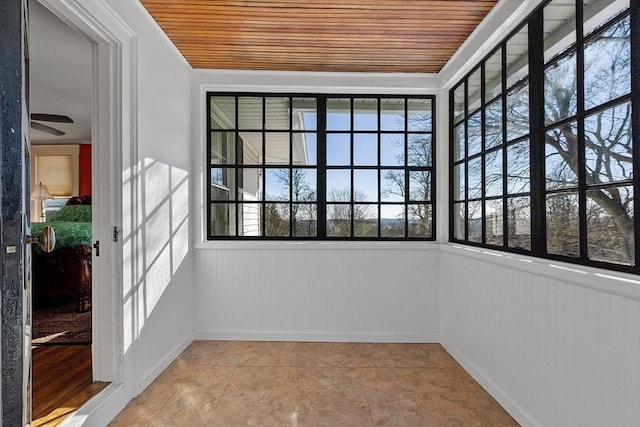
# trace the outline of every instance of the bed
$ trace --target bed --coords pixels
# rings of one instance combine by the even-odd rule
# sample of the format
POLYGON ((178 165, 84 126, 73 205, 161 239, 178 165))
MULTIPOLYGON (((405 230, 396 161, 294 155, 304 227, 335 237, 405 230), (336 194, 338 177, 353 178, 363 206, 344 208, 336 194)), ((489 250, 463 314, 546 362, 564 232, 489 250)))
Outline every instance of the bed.
POLYGON ((47 222, 39 223, 32 223, 31 235, 40 235, 44 226, 51 226, 54 230, 56 237, 56 243, 53 251, 49 253, 44 253, 38 245, 32 245, 33 273, 32 277, 34 305, 39 306, 56 302, 60 300, 72 298, 76 303, 76 311, 85 312, 91 310, 91 288, 92 284, 91 275, 92 240, 91 204, 79 204, 91 199, 71 198, 68 203, 57 212, 53 214, 47 222))

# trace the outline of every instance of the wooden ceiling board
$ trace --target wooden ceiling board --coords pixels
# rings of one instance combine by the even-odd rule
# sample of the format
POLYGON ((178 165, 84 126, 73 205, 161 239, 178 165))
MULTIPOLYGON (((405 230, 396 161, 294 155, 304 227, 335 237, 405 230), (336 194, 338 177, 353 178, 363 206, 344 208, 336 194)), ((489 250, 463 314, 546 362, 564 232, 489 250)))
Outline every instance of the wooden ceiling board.
POLYGON ((331 0, 245 0, 140 0, 147 10, 194 68, 294 71, 437 73, 497 2, 497 0, 364 0, 357 1, 331 0))

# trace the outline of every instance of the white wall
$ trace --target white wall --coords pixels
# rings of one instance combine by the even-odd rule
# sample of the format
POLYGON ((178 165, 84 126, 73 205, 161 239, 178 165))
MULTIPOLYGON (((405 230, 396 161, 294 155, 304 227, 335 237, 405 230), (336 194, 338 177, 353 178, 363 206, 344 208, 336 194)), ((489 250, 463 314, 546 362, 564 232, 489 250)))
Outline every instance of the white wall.
MULTIPOLYGON (((206 242, 202 198, 194 197, 193 212, 199 216, 193 238, 199 242, 195 256, 195 335, 201 339, 303 340, 321 341, 381 341, 436 342, 438 338, 437 246, 432 243, 411 244, 401 243, 332 243, 206 242)), ((435 94, 437 81, 436 75, 416 74, 305 73, 195 70, 193 91, 194 129, 198 129, 199 137, 194 139, 194 163, 200 175, 206 166, 204 108, 206 91, 381 94, 435 94)), ((194 187, 195 195, 205 195, 201 180, 194 187)))
MULTIPOLYGON (((640 280, 635 276, 571 265, 442 243, 440 247, 441 343, 523 426, 634 427, 640 425, 640 280)), ((444 96, 448 96, 447 90, 461 78, 538 5, 542 0, 522 1, 503 0, 438 75, 444 96)), ((440 132, 438 142, 440 156, 438 166, 440 186, 446 181, 448 168, 448 134, 440 132)), ((441 210, 448 204, 447 187, 440 187, 438 202, 441 210)), ((440 104, 439 118, 448 117, 448 106, 440 104)), ((448 122, 439 120, 440 130, 447 129, 448 122)))
POLYGON ((613 278, 600 270, 561 266, 557 263, 531 259, 521 260, 507 255, 443 245, 441 256, 442 260, 442 344, 523 426, 634 427, 640 425, 640 282, 637 277, 613 278))
MULTIPOLYGON (((136 395, 142 391, 193 339, 193 258, 190 204, 192 140, 191 119, 191 68, 138 1, 114 1, 44 0, 78 28, 99 40, 95 52, 98 104, 99 113, 93 129, 99 137, 105 134, 109 138, 99 139, 100 162, 93 175, 100 177, 103 169, 114 170, 113 183, 98 182, 101 187, 114 193, 101 221, 109 233, 105 241, 105 255, 117 251, 121 258, 110 266, 110 280, 100 281, 100 286, 114 286, 109 291, 94 289, 100 295, 114 294, 112 305, 101 297, 95 305, 94 317, 100 320, 94 328, 101 346, 109 332, 115 330, 112 350, 114 354, 112 384, 63 424, 68 425, 104 426, 136 395), (110 242, 112 221, 122 229, 117 243, 110 242)), ((99 351, 101 369, 108 358, 99 351)))
POLYGON ((131 328, 125 338, 125 352, 133 353, 135 393, 142 391, 192 340, 193 330, 192 306, 193 263, 190 236, 189 192, 191 184, 191 68, 139 2, 109 2, 112 9, 135 33, 134 69, 136 74, 132 128, 134 132, 129 173, 133 191, 132 205, 126 215, 132 214, 134 219, 131 238, 134 255, 134 279, 124 288, 125 324, 131 328))
POLYGON ((256 243, 235 245, 231 243, 200 246, 196 253, 196 339, 207 339, 396 342, 439 342, 438 321, 437 245, 430 243, 341 243, 256 243))

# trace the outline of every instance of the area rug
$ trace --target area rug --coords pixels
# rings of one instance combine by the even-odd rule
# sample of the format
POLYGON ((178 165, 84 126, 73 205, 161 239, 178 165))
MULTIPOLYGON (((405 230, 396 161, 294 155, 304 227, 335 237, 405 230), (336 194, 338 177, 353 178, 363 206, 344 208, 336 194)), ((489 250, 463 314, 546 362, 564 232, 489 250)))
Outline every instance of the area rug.
POLYGON ((51 344, 86 344, 91 343, 91 322, 92 316, 91 311, 80 313, 75 312, 75 303, 53 307, 46 307, 34 309, 33 314, 32 339, 32 344, 36 345, 51 344))

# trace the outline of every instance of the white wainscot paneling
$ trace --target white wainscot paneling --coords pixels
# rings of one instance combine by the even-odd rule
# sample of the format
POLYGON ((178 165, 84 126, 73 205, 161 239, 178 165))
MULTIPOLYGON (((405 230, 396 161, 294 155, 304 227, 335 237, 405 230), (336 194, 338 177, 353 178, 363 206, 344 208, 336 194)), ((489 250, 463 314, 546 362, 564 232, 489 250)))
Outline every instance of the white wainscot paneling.
POLYGON ((388 244, 374 244, 360 245, 311 243, 299 245, 291 244, 252 245, 216 245, 214 249, 204 245, 196 251, 196 282, 195 287, 196 339, 286 340, 315 341, 439 342, 438 321, 439 299, 437 281, 437 246, 433 244, 406 245, 388 244))
POLYGON ((536 273, 534 263, 511 260, 512 265, 489 254, 473 254, 463 249, 446 248, 441 252, 442 302, 442 342, 450 353, 524 426, 636 427, 640 425, 640 306, 637 289, 638 283, 629 283, 629 292, 615 291, 605 283, 610 279, 591 272, 573 273, 566 271, 556 274, 547 266, 536 273), (603 286, 600 290, 595 280, 601 280, 603 286))

